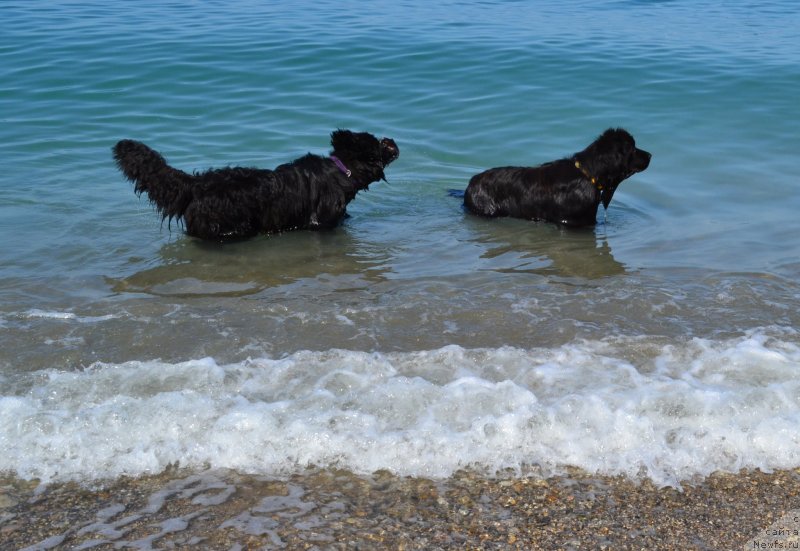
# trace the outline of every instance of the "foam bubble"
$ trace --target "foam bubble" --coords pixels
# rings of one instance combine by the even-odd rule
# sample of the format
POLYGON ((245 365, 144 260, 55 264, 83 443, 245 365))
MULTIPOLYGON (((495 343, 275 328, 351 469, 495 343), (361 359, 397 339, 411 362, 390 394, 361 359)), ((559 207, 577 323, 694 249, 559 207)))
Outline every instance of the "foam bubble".
POLYGON ((463 467, 521 470, 534 464, 552 473, 573 465, 597 473, 650 477, 656 484, 671 485, 718 470, 793 468, 800 465, 800 412, 796 406, 800 388, 800 347, 793 329, 757 329, 735 339, 668 341, 647 337, 578 341, 555 348, 466 349, 458 346, 410 353, 372 353, 340 350, 304 351, 279 359, 260 358, 223 366, 209 358, 177 363, 149 361, 94 365, 83 371, 49 370, 35 374, 25 394, 0 397, 0 439, 6 452, 0 458, 0 470, 46 480, 91 479, 159 472, 175 461, 184 466, 231 468, 253 473, 286 474, 313 465, 346 467, 360 473, 386 469, 402 475, 444 477, 463 467))
POLYGON ((74 313, 66 312, 45 311, 37 309, 31 309, 25 313, 25 316, 29 318, 38 318, 61 319, 76 319, 77 317, 74 313))
POLYGON ((110 314, 99 316, 79 316, 76 314, 71 312, 51 311, 46 311, 38 309, 31 309, 23 313, 22 312, 22 317, 30 319, 44 319, 63 320, 76 321, 80 323, 93 323, 105 321, 119 317, 117 314, 110 314))

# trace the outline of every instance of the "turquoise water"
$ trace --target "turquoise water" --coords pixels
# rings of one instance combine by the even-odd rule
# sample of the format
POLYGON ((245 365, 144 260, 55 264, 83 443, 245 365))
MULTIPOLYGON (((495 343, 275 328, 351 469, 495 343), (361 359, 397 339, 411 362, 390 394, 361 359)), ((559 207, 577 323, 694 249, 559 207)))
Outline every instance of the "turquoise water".
POLYGON ((0 159, 0 411, 1 469, 26 477, 89 479, 159 471, 172 461, 269 473, 292 471, 310 463, 443 476, 464 465, 504 468, 581 466, 592 471, 647 475, 664 484, 718 469, 800 467, 800 334, 798 153, 800 149, 800 13, 792 2, 415 2, 137 2, 134 6, 96 2, 4 3, 0 7, 0 159), (327 153, 329 132, 341 127, 393 137, 402 151, 387 177, 351 203, 348 219, 334 231, 290 233, 221 246, 192 240, 161 220, 114 168, 109 149, 121 137, 143 140, 185 171, 229 164, 271 167, 310 152, 327 153), (465 186, 470 176, 491 166, 535 164, 573 154, 610 126, 625 126, 654 157, 648 170, 623 183, 595 229, 575 231, 519 220, 485 220, 468 216, 446 190, 465 186))

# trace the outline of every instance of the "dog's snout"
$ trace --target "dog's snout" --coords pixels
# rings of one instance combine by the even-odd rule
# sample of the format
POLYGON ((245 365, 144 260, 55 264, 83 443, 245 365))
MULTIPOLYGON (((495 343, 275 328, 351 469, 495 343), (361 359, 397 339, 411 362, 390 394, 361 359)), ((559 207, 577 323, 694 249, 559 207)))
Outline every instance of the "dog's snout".
POLYGON ((648 152, 644 150, 637 149, 637 168, 640 172, 648 168, 652 155, 648 152))
POLYGON ((393 139, 385 137, 381 139, 381 146, 384 151, 384 156, 388 158, 389 161, 396 159, 399 155, 399 149, 397 145, 393 139))

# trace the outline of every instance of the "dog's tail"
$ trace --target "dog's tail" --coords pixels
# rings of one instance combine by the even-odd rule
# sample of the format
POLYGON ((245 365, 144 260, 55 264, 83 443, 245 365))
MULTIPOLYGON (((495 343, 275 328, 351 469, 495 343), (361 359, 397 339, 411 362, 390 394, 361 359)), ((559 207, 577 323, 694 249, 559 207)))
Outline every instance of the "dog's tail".
POLYGON ((163 218, 180 218, 184 213, 192 198, 191 187, 194 180, 194 176, 169 166, 164 158, 157 152, 140 142, 126 139, 118 142, 113 148, 113 155, 117 165, 127 179, 135 184, 134 192, 138 195, 146 193, 150 201, 156 208, 163 218))
POLYGON ((465 197, 465 190, 461 189, 452 189, 452 188, 447 190, 448 196, 458 198, 464 199, 465 197))

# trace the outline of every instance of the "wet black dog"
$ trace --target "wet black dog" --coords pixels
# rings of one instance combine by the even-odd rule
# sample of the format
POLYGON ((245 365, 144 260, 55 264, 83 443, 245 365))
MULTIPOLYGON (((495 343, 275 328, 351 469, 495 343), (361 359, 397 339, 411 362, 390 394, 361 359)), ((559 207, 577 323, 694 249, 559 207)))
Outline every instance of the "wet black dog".
POLYGON ((378 180, 385 179, 384 169, 399 156, 399 150, 393 139, 385 138, 379 140, 372 134, 338 130, 331 134, 332 153, 328 156, 309 154, 272 170, 240 167, 229 167, 190 174, 169 166, 161 155, 142 143, 131 140, 122 140, 113 147, 113 155, 120 170, 134 183, 136 194, 145 193, 163 218, 183 220, 186 232, 195 237, 213 240, 250 237, 257 234, 299 229, 334 228, 345 215, 347 205, 358 192, 378 180))
POLYGON ((591 226, 595 224, 598 207, 600 203, 607 208, 618 185, 627 178, 646 169, 649 165, 651 154, 636 147, 633 137, 624 129, 609 129, 584 150, 568 158, 533 167, 509 167, 493 168, 472 177, 465 192, 464 201, 466 207, 475 214, 492 217, 512 217, 553 222, 569 226, 591 226))

